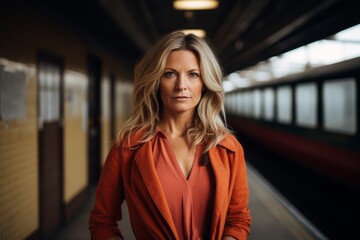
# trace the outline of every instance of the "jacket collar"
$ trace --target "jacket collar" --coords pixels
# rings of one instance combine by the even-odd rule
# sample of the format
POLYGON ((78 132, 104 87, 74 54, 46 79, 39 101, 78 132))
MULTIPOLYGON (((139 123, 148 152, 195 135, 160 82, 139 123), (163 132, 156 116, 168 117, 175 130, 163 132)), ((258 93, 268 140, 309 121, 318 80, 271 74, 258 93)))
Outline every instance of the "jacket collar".
MULTIPOLYGON (((145 132, 145 129, 142 129, 131 135, 130 138, 123 143, 123 147, 127 148, 131 148, 136 149, 140 147, 145 143, 141 143, 140 141, 145 132)), ((230 134, 227 134, 224 139, 223 139, 217 144, 233 152, 237 151, 236 150, 236 143, 233 138, 229 137, 230 134)), ((161 130, 157 129, 154 135, 154 136, 161 130)))
POLYGON ((141 139, 145 133, 146 132, 145 129, 142 129, 135 132, 136 133, 131 134, 129 139, 125 139, 123 143, 122 142, 122 147, 127 148, 133 149, 137 149, 143 145, 145 143, 140 142, 141 140, 141 139))
POLYGON ((237 151, 236 150, 236 142, 234 138, 229 135, 231 134, 227 134, 224 139, 222 139, 219 143, 219 145, 233 152, 237 151))

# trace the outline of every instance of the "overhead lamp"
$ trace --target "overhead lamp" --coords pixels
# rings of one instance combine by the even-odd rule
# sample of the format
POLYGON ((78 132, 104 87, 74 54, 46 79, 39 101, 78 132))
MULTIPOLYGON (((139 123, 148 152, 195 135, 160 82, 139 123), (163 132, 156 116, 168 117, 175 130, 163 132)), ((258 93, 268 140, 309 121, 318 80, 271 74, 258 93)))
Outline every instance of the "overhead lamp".
POLYGON ((206 35, 206 31, 202 29, 182 29, 184 30, 180 30, 185 34, 193 34, 201 38, 204 38, 206 35))
POLYGON ((208 10, 217 8, 219 3, 218 0, 174 0, 173 5, 173 7, 177 10, 208 10))

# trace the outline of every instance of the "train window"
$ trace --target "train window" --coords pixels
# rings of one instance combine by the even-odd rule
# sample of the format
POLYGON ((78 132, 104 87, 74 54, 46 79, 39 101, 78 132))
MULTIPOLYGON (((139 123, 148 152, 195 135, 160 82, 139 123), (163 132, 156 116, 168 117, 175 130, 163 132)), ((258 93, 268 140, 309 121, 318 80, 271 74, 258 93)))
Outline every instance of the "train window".
POLYGON ((241 93, 237 93, 236 96, 236 106, 235 104, 236 108, 236 113, 237 115, 241 115, 241 109, 242 111, 241 107, 241 103, 240 105, 241 101, 241 95, 242 95, 241 93))
POLYGON ((237 100, 238 102, 237 94, 233 94, 232 97, 233 97, 232 104, 232 109, 233 113, 237 114, 237 100))
POLYGON ((240 98, 239 105, 239 115, 244 115, 244 94, 245 93, 241 92, 239 98, 240 98))
POLYGON ((233 110, 231 110, 235 115, 236 111, 236 102, 237 98, 236 100, 236 94, 233 94, 232 96, 232 100, 231 107, 232 105, 231 109, 233 110))
POLYGON ((227 95, 226 100, 226 107, 227 111, 231 112, 231 105, 232 95, 227 95))
POLYGON ((274 90, 271 88, 265 88, 263 92, 263 96, 264 114, 264 119, 269 120, 273 120, 274 116, 274 90))
POLYGON ((309 127, 316 127, 317 123, 317 87, 315 83, 307 83, 303 84, 300 84, 296 86, 295 90, 296 112, 296 124, 300 126, 309 127))
POLYGON ((228 109, 232 114, 233 112, 233 106, 232 101, 233 103, 233 96, 235 95, 232 94, 228 96, 228 109))
POLYGON ((241 100, 239 104, 240 106, 241 112, 240 110, 240 115, 245 116, 245 112, 246 106, 245 107, 246 99, 245 101, 246 96, 245 92, 242 92, 241 96, 241 100))
POLYGON ((276 105, 277 107, 277 120, 282 123, 291 123, 292 119, 292 90, 290 86, 283 86, 278 88, 276 93, 277 99, 276 105))
POLYGON ((251 98, 252 92, 245 92, 244 95, 243 99, 244 103, 243 107, 244 111, 245 112, 243 112, 246 117, 248 117, 252 116, 251 98))
POLYGON ((237 94, 233 94, 232 107, 232 109, 233 113, 237 113, 237 94))
POLYGON ((229 101, 230 103, 229 108, 230 106, 230 110, 233 114, 234 112, 234 94, 233 94, 231 95, 230 96, 230 101, 229 101))
POLYGON ((238 111, 239 115, 244 115, 244 105, 243 107, 244 103, 244 94, 242 91, 239 95, 238 111))
POLYGON ((324 128, 329 131, 348 134, 355 134, 357 130, 356 127, 357 118, 356 107, 356 84, 355 79, 351 78, 344 79, 332 80, 324 82, 323 91, 324 117, 324 128))
POLYGON ((226 110, 230 112, 231 112, 231 101, 232 95, 227 95, 226 100, 226 110))
POLYGON ((253 92, 253 117, 257 119, 259 119, 261 117, 262 109, 262 92, 258 89, 253 92))
POLYGON ((233 95, 233 112, 236 114, 238 114, 238 107, 237 107, 239 103, 239 101, 238 94, 236 93, 234 94, 233 95))

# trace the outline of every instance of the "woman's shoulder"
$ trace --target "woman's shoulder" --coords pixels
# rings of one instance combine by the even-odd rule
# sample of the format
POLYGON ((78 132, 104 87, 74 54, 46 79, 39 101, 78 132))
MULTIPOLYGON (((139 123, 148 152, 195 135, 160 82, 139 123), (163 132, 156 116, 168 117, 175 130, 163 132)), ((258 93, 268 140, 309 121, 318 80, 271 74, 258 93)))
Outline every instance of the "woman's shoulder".
POLYGON ((126 135, 125 135, 123 139, 118 140, 117 144, 119 148, 124 149, 136 149, 144 143, 142 141, 145 134, 146 134, 145 130, 138 130, 134 132, 126 135))
POLYGON ((131 134, 128 136, 116 141, 111 145, 107 158, 115 159, 115 160, 119 159, 123 162, 131 156, 136 152, 135 150, 139 149, 142 145, 141 139, 143 135, 142 133, 138 132, 131 134))
POLYGON ((219 142, 219 145, 226 148, 231 151, 235 152, 241 150, 242 152, 242 147, 240 143, 236 137, 236 136, 231 133, 227 133, 223 139, 219 142))

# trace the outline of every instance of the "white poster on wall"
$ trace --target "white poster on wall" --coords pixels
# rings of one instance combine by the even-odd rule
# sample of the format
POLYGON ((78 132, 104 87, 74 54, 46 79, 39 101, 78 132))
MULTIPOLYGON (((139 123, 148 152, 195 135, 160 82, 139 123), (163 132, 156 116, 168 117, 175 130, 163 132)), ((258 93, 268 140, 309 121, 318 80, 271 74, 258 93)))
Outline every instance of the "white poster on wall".
POLYGON ((0 119, 5 121, 25 118, 26 114, 26 73, 20 70, 12 71, 10 69, 6 69, 4 65, 0 65, 0 119))

